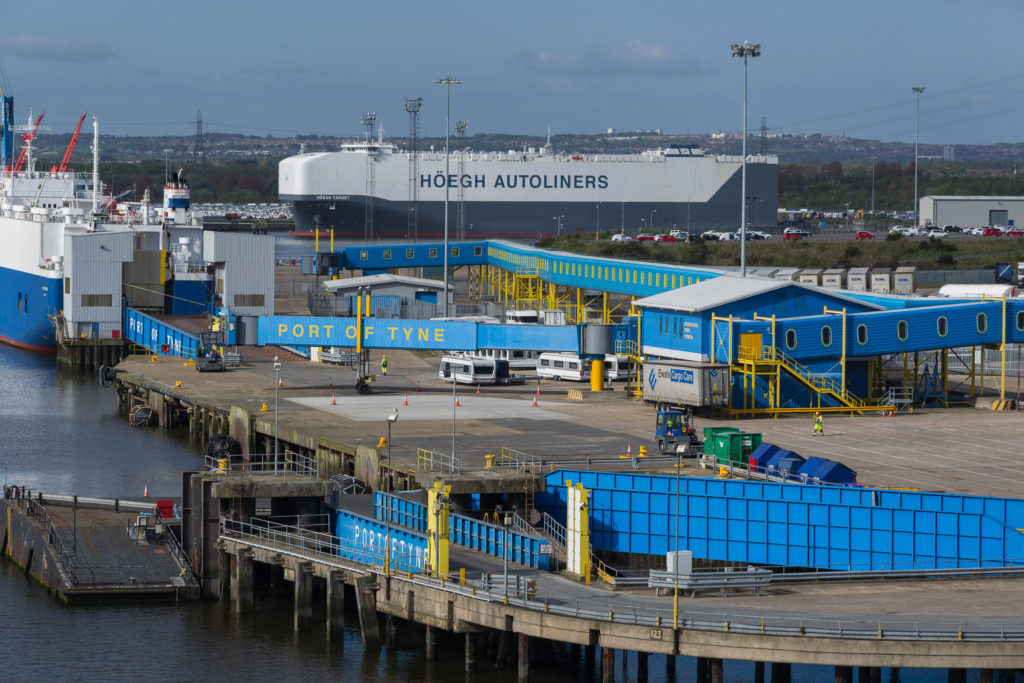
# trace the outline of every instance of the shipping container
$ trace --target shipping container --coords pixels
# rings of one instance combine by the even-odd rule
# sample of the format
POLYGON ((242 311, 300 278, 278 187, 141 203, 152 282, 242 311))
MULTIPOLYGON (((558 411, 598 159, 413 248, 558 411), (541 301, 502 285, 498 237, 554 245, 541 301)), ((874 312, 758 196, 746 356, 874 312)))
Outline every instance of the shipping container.
POLYGON ((643 400, 648 401, 695 407, 727 407, 729 403, 729 366, 721 364, 673 362, 664 361, 648 361, 643 364, 643 400))

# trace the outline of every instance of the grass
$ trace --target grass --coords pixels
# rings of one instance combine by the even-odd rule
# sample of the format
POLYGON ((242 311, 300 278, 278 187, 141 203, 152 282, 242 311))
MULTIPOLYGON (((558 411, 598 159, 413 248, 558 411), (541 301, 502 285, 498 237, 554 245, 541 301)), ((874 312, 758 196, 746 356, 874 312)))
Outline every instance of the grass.
MULTIPOLYGON (((1024 261, 1024 237, 978 237, 966 239, 908 239, 896 236, 878 237, 869 241, 840 241, 808 239, 797 241, 786 241, 777 236, 771 240, 749 241, 746 246, 747 267, 766 267, 831 268, 916 266, 920 270, 986 269, 994 267, 995 263, 1024 261)), ((614 243, 604 240, 599 242, 575 235, 542 241, 539 246, 598 256, 706 266, 740 266, 740 244, 736 242, 718 242, 664 243, 642 242, 614 243)))

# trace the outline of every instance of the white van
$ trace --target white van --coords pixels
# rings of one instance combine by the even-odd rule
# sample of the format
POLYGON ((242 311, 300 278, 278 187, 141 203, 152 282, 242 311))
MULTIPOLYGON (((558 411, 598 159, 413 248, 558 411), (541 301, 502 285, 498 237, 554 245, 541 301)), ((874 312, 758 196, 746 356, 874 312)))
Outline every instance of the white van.
POLYGON ((526 369, 535 369, 540 353, 534 350, 514 349, 505 349, 486 348, 476 350, 476 352, 471 354, 467 353, 455 353, 451 355, 466 356, 471 355, 484 358, 488 358, 496 360, 507 360, 510 368, 519 370, 526 369))
MULTIPOLYGON (((590 379, 591 371, 591 361, 587 359, 581 359, 577 354, 559 353, 541 353, 537 362, 537 377, 571 381, 586 381, 590 379)), ((605 381, 628 380, 629 362, 625 356, 605 355, 604 368, 605 381)))
POLYGON ((441 361, 438 374, 439 378, 449 382, 453 380, 457 383, 476 385, 492 385, 496 383, 496 361, 492 359, 469 356, 470 357, 444 356, 441 361))

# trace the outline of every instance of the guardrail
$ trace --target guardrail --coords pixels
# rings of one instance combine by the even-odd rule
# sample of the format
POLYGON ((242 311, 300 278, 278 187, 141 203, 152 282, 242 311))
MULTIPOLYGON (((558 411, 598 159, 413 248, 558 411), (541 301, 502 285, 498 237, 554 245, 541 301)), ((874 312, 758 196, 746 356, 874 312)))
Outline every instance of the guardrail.
MULTIPOLYGON (((516 608, 587 620, 645 626, 654 629, 682 629, 723 633, 875 640, 1007 642, 1024 642, 1024 620, 1018 623, 1000 623, 991 619, 977 622, 948 621, 886 621, 864 618, 834 619, 810 616, 790 615, 781 616, 681 610, 674 624, 672 609, 659 609, 619 602, 602 605, 592 598, 569 601, 537 592, 529 599, 488 590, 468 581, 464 584, 458 575, 452 574, 439 579, 411 573, 398 579, 414 585, 441 590, 470 599, 488 602, 503 602, 516 608)), ((311 550, 301 534, 295 542, 291 542, 292 533, 284 529, 225 520, 221 524, 221 533, 246 544, 262 545, 310 560, 322 559, 334 565, 383 575, 383 569, 374 564, 344 561, 330 550, 337 547, 338 539, 327 537, 319 549, 311 550)))
POLYGON ((744 571, 735 571, 730 568, 720 571, 713 571, 678 573, 667 570, 650 570, 647 585, 658 589, 659 595, 663 588, 686 590, 691 591, 691 598, 695 597, 698 590, 720 589, 726 597, 730 589, 752 588, 756 595, 760 595, 761 588, 770 586, 774 575, 771 570, 749 567, 744 571))
POLYGON ((231 454, 223 457, 205 456, 205 465, 208 472, 225 477, 260 474, 265 475, 285 475, 292 474, 296 476, 320 480, 319 461, 295 452, 285 450, 276 460, 272 454, 231 454))
POLYGON ((449 454, 436 452, 421 448, 417 448, 417 469, 433 472, 436 471, 461 473, 463 469, 463 465, 462 458, 449 454))

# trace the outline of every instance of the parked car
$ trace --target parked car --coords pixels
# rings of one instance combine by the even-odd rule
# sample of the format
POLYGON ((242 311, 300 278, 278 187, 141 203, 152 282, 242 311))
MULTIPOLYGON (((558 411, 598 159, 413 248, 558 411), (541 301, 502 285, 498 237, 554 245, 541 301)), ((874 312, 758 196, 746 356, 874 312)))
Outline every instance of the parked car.
POLYGON ((675 229, 670 231, 669 235, 674 237, 681 241, 685 241, 689 239, 689 232, 682 230, 675 229))
POLYGON ((930 229, 927 235, 929 238, 933 238, 944 239, 948 237, 948 233, 946 231, 939 229, 930 229))
POLYGON ((1004 231, 1004 234, 1008 236, 1024 236, 1024 229, 1016 227, 1010 227, 1004 231))
POLYGON ((981 234, 984 236, 1000 236, 1003 234, 1002 231, 997 228, 993 227, 987 227, 983 229, 981 234))
POLYGON ((799 240, 804 239, 802 235, 798 233, 794 233, 786 232, 783 236, 783 240, 799 240))
POLYGON ((720 241, 722 233, 712 230, 708 230, 701 234, 700 236, 703 240, 708 241, 720 241))
POLYGON ((625 234, 616 234, 612 235, 611 240, 613 242, 630 242, 635 240, 630 236, 625 234))
POLYGON ((772 239, 772 235, 769 233, 761 231, 752 231, 748 230, 748 236, 754 239, 763 240, 768 240, 772 239))
POLYGON ((855 239, 859 240, 870 239, 874 239, 875 235, 873 233, 865 231, 858 231, 855 236, 855 239))
POLYGON ((789 235, 795 235, 801 238, 808 238, 812 236, 808 231, 798 228, 793 227, 789 227, 784 230, 784 236, 789 235))
POLYGON ((636 238, 639 241, 654 241, 655 237, 654 235, 647 233, 639 233, 636 238))
POLYGON ((655 236, 655 242, 677 242, 679 241, 677 237, 670 235, 663 234, 659 234, 655 236))

